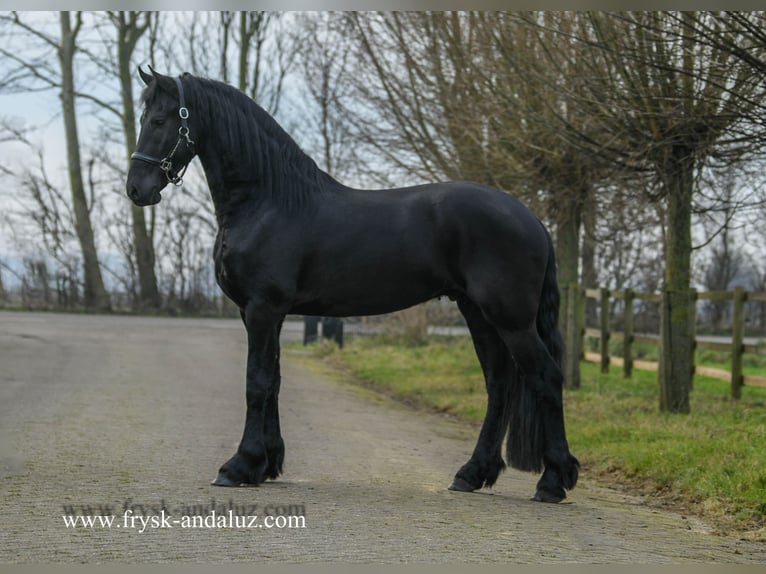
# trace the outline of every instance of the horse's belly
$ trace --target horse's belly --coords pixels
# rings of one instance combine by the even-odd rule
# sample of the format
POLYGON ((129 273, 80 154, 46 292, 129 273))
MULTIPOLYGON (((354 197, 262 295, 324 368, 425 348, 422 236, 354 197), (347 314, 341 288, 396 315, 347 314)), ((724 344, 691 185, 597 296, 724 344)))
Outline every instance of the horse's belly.
POLYGON ((322 278, 316 277, 301 287, 293 312, 301 314, 335 316, 352 316, 384 314, 410 307, 441 295, 451 290, 447 282, 427 268, 415 269, 404 267, 399 267, 388 269, 362 265, 346 273, 341 270, 326 269, 322 278))

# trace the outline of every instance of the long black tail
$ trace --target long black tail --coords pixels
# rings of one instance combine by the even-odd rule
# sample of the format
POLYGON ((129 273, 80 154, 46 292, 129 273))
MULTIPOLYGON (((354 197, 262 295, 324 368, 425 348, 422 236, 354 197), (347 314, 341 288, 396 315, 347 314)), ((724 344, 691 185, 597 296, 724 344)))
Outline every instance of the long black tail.
POLYGON ((556 264, 556 258, 552 240, 548 233, 548 247, 549 253, 537 318, 537 330, 547 349, 559 369, 563 369, 564 351, 564 343, 559 327, 560 295, 557 279, 556 264))
MULTIPOLYGON (((543 414, 538 403, 538 399, 531 385, 527 384, 522 373, 516 369, 509 389, 510 415, 508 437, 506 445, 506 455, 508 463, 513 467, 520 470, 539 472, 543 470, 544 431, 542 418, 543 414)), ((562 368, 564 346, 559 327, 560 294, 557 282, 555 253, 550 235, 546 231, 549 251, 547 264, 536 321, 538 333, 557 366, 562 368)))

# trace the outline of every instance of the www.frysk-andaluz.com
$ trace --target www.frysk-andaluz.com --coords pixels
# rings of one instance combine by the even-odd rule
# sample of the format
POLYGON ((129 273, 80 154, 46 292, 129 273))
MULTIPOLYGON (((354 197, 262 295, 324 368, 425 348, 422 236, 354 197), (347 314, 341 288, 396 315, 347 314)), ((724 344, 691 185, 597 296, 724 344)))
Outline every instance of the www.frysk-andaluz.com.
POLYGON ((262 509, 256 504, 244 505, 230 501, 226 504, 217 504, 213 499, 210 504, 181 505, 171 513, 163 501, 158 505, 133 504, 131 500, 124 503, 122 514, 115 514, 113 505, 64 505, 64 514, 62 519, 67 528, 116 528, 137 529, 141 534, 148 529, 169 528, 279 528, 306 528, 305 507, 301 505, 264 505, 261 514, 255 512, 262 509))

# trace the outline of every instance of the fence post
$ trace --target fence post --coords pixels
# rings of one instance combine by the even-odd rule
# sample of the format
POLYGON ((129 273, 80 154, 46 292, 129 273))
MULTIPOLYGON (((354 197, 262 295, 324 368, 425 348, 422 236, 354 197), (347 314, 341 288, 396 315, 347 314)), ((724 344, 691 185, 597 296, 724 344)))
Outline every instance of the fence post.
POLYGON ((565 347, 566 352, 565 365, 565 382, 569 388, 580 388, 580 368, 581 348, 580 335, 581 325, 579 319, 578 307, 580 304, 580 290, 577 284, 569 284, 567 291, 567 297, 565 347))
POLYGON ((304 326, 303 345, 305 346, 310 344, 314 342, 318 339, 318 326, 320 321, 320 317, 306 315, 304 318, 304 326))
POLYGON ((734 289, 733 298, 732 354, 731 383, 731 392, 733 400, 741 398, 741 391, 743 384, 743 360, 745 320, 744 311, 746 297, 746 293, 743 287, 739 286, 734 289))
POLYGON ((323 317, 321 322, 322 326, 322 334, 323 338, 333 340, 338 344, 340 348, 343 348, 343 323, 342 319, 334 317, 323 317))
POLYGON ((601 361, 601 373, 605 374, 609 372, 609 365, 610 361, 609 350, 609 340, 610 336, 609 329, 609 290, 605 288, 601 288, 601 301, 600 333, 601 361))
POLYGON ((624 312, 623 329, 624 333, 623 340, 623 357, 624 363, 623 370, 625 379, 632 377, 633 362, 632 347, 634 338, 633 333, 633 311, 634 291, 627 287, 624 292, 624 301, 625 305, 624 312))

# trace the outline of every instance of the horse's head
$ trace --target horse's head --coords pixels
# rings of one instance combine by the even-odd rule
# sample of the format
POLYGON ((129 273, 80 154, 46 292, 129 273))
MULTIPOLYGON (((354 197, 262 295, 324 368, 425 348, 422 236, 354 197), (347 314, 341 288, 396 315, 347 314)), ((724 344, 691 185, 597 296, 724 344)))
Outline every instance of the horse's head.
POLYGON ((147 87, 143 96, 145 108, 141 117, 140 135, 135 151, 132 155, 127 179, 126 188, 129 198, 138 206, 156 205, 161 199, 161 190, 169 183, 180 185, 184 171, 195 154, 193 136, 190 132, 190 112, 185 102, 183 85, 180 78, 173 78, 159 74, 153 70, 148 74, 139 68, 140 75, 147 87))

